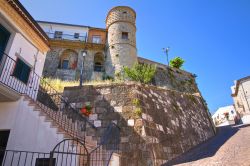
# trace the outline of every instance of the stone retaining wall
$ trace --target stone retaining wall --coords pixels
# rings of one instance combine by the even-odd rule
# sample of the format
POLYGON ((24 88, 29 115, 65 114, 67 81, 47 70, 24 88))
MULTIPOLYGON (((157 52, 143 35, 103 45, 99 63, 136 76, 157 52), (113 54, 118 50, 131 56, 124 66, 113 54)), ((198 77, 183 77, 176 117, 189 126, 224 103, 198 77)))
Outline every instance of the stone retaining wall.
POLYGON ((88 117, 98 129, 96 134, 89 129, 87 135, 93 135, 97 141, 110 122, 116 123, 121 129, 120 147, 121 153, 121 165, 139 166, 154 165, 160 165, 165 163, 169 160, 176 157, 194 146, 203 142, 214 135, 213 127, 210 120, 205 106, 203 101, 200 97, 175 91, 157 88, 158 87, 141 85, 130 83, 132 84, 118 84, 98 86, 87 86, 80 89, 77 87, 71 87, 65 88, 64 95, 77 108, 82 108, 86 102, 90 102, 94 108, 92 114, 88 117))

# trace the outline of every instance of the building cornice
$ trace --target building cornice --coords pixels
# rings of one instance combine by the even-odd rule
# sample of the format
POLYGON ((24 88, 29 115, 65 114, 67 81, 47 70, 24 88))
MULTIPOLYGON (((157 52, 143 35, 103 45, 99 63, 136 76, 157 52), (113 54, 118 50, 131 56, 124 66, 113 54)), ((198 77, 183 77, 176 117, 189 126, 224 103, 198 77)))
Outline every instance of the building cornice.
POLYGON ((105 44, 88 43, 87 43, 80 41, 63 40, 56 40, 50 39, 49 42, 50 46, 53 47, 58 47, 72 49, 78 49, 95 50, 104 50, 105 48, 105 44))
POLYGON ((242 78, 236 81, 235 88, 235 92, 232 94, 230 95, 233 97, 237 96, 239 89, 239 87, 242 82, 246 80, 250 80, 250 76, 248 76, 243 78, 242 78))
POLYGON ((13 22, 15 23, 17 27, 24 35, 25 36, 30 39, 33 44, 43 53, 47 52, 49 50, 49 46, 48 39, 46 35, 40 27, 28 13, 20 3, 21 2, 19 2, 15 0, 1 0, 0 3, 0 8, 3 13, 13 22))
POLYGON ((44 21, 37 20, 37 23, 42 24, 48 24, 59 25, 72 27, 87 28, 91 29, 95 29, 103 31, 108 31, 104 28, 94 27, 82 25, 75 24, 63 23, 58 22, 44 21))

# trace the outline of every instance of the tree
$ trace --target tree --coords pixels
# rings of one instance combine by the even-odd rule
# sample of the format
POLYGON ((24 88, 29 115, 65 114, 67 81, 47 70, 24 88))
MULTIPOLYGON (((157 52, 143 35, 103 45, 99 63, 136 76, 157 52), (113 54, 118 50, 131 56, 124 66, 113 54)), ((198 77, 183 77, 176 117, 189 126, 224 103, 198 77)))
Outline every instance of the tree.
POLYGON ((185 61, 185 60, 180 57, 175 57, 175 58, 170 60, 170 67, 178 68, 178 69, 182 67, 185 61))
POLYGON ((134 81, 138 81, 138 82, 147 84, 147 83, 151 82, 154 76, 156 71, 156 67, 155 65, 143 64, 136 63, 133 67, 129 68, 130 67, 125 67, 123 68, 125 76, 134 81))

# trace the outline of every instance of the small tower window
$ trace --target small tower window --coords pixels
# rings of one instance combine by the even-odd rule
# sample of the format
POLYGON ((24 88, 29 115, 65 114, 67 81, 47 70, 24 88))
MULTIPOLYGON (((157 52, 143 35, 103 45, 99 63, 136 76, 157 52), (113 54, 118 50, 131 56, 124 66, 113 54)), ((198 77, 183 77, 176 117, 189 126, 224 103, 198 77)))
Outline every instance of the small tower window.
POLYGON ((128 32, 122 32, 122 39, 128 39, 128 32))

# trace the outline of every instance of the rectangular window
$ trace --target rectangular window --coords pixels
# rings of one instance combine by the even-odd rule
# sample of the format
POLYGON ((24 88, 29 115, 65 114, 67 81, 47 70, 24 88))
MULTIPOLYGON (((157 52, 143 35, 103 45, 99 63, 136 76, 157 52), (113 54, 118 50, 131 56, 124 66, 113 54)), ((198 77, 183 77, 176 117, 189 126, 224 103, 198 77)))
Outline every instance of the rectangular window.
POLYGON ((122 32, 122 39, 128 39, 128 32, 122 32))
POLYGON ((6 29, 0 24, 0 62, 2 58, 2 57, 8 42, 10 36, 10 32, 6 31, 8 30, 6 29))
POLYGON ((58 39, 62 39, 62 35, 64 33, 61 31, 55 31, 54 38, 58 39))
POLYGON ((92 43, 98 43, 96 44, 101 43, 101 36, 92 36, 92 43))
POLYGON ((79 39, 79 35, 80 37, 79 33, 75 33, 74 36, 75 39, 79 39))
MULTIPOLYGON (((38 158, 37 157, 35 166, 51 166, 49 165, 50 163, 50 158, 38 158)), ((52 158, 52 166, 55 166, 56 160, 55 158, 52 158)))
POLYGON ((69 64, 69 60, 63 60, 62 65, 62 69, 68 69, 69 64))
POLYGON ((21 81, 26 84, 28 83, 29 76, 31 71, 31 68, 24 62, 20 59, 17 59, 15 68, 13 74, 13 76, 20 80, 21 81))

